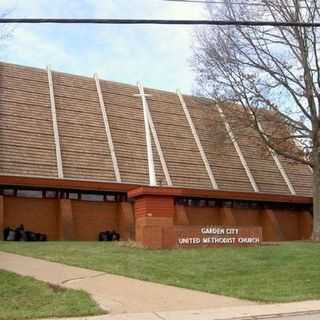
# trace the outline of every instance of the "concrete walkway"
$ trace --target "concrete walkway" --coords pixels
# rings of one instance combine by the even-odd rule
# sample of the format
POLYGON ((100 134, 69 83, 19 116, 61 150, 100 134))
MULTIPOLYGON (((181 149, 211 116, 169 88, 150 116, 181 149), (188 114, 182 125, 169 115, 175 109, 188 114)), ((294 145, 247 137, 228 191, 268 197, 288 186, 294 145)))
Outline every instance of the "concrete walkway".
MULTIPOLYGON (((147 282, 85 269, 73 267, 34 258, 21 256, 9 253, 0 252, 0 269, 14 272, 21 275, 30 276, 43 281, 69 288, 82 289, 88 292, 99 304, 104 309, 108 311, 112 314, 127 313, 149 313, 168 312, 182 310, 196 310, 237 307, 242 306, 256 306, 258 303, 185 289, 147 282)), ((147 319, 148 315, 143 314, 140 319, 147 319)), ((119 319, 129 319, 123 314, 119 319)))
POLYGON ((260 308, 249 306, 248 308, 242 307, 220 308, 213 310, 186 312, 168 312, 164 313, 160 312, 154 313, 134 313, 128 314, 108 315, 96 317, 79 318, 47 319, 48 320, 268 320, 320 320, 320 312, 315 312, 308 309, 314 309, 318 305, 319 308, 319 302, 309 302, 304 306, 300 303, 296 305, 291 303, 283 306, 277 305, 273 307, 265 308, 265 305, 260 308), (289 312, 291 313, 284 312, 289 309, 292 310, 302 310, 298 312, 289 312))
POLYGON ((173 320, 179 319, 188 320, 235 320, 239 319, 248 320, 268 319, 281 320, 313 320, 320 319, 320 301, 309 301, 279 304, 261 304, 215 295, 142 281, 104 273, 60 264, 13 254, 0 252, 0 269, 14 272, 21 275, 30 276, 43 281, 69 288, 82 289, 90 293, 95 300, 111 314, 96 317, 64 318, 63 320, 173 320))
POLYGON ((46 319, 49 320, 268 320, 320 320, 320 311, 316 312, 314 310, 319 308, 319 301, 308 301, 306 302, 292 303, 269 305, 223 308, 192 311, 180 311, 145 313, 133 313, 112 315, 108 315, 93 317, 53 319, 46 319))

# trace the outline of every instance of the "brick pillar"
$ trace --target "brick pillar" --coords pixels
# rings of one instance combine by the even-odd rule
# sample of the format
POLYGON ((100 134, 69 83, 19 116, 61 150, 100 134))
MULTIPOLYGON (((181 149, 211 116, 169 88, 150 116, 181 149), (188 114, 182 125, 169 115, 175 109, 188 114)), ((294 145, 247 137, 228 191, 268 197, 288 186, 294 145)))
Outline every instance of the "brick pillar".
POLYGON ((283 233, 280 225, 277 219, 276 215, 272 209, 264 209, 261 216, 261 223, 263 230, 263 241, 279 241, 283 240, 283 233))
POLYGON ((236 220, 232 211, 232 208, 222 207, 220 213, 221 224, 225 226, 235 226, 237 225, 236 220))
POLYGON ((303 240, 307 240, 311 239, 312 235, 313 227, 313 218, 311 213, 307 211, 302 211, 299 217, 300 233, 300 239, 303 240))
POLYGON ((3 240, 3 236, 4 222, 4 197, 0 195, 0 240, 3 240))
POLYGON ((149 248, 158 249, 168 246, 166 238, 170 236, 168 230, 173 228, 175 211, 174 201, 174 197, 159 195, 139 195, 135 200, 134 210, 135 212, 135 227, 136 241, 149 248))
POLYGON ((73 220, 72 205, 71 200, 67 199, 60 199, 59 206, 59 217, 58 221, 59 229, 59 240, 74 240, 73 220))
POLYGON ((128 202, 121 202, 119 203, 118 212, 118 221, 119 231, 121 238, 121 240, 129 240, 134 239, 135 230, 134 229, 134 215, 133 204, 128 202))

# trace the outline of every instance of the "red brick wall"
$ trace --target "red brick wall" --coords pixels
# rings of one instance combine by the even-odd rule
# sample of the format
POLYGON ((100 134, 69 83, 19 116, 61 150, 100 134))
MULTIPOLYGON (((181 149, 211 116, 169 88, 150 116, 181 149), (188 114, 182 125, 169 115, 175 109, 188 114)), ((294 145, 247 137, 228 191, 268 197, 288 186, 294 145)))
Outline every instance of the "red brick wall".
POLYGON ((135 239, 139 242, 148 247, 156 249, 163 247, 163 233, 165 228, 173 226, 175 213, 174 197, 152 196, 146 195, 136 199, 134 207, 135 213, 135 239))
POLYGON ((118 231, 118 223, 117 219, 118 207, 118 203, 109 202, 102 202, 80 201, 72 200, 73 222, 74 230, 74 234, 75 240, 90 241, 94 241, 98 239, 99 232, 107 230, 114 230, 118 231))
POLYGON ((131 240, 135 239, 135 231, 134 222, 135 224, 134 215, 133 204, 128 202, 122 202, 118 204, 118 214, 117 212, 118 219, 119 233, 120 231, 121 240, 131 240))
POLYGON ((44 233, 48 235, 48 240, 58 240, 59 236, 58 231, 58 225, 59 203, 57 199, 40 199, 26 198, 4 197, 4 227, 10 227, 14 228, 23 223, 26 229, 36 232, 44 233))
POLYGON ((263 241, 280 241, 284 239, 282 229, 280 225, 276 215, 274 211, 270 209, 266 209, 261 213, 260 218, 262 228, 263 232, 263 241))
POLYGON ((221 224, 220 208, 202 207, 185 207, 188 218, 190 225, 217 225, 221 224))
POLYGON ((173 217, 173 213, 175 212, 174 199, 170 197, 148 196, 144 196, 136 199, 134 207, 135 207, 135 214, 136 218, 143 216, 169 217, 173 217))
MULTIPOLYGON (((100 231, 115 229, 120 232, 124 240, 136 238, 139 242, 145 239, 157 247, 165 229, 175 224, 208 225, 263 226, 263 237, 265 241, 294 240, 310 238, 312 230, 312 217, 310 213, 297 210, 275 209, 271 211, 271 218, 265 211, 253 209, 246 209, 175 206, 173 197, 145 196, 137 199, 134 205, 130 203, 123 203, 80 201, 71 200, 71 221, 66 221, 62 218, 60 200, 54 199, 41 199, 10 197, 3 197, 2 226, 16 227, 22 223, 26 229, 47 234, 50 240, 58 240, 60 236, 68 236, 68 239, 96 241, 100 231), (148 226, 155 231, 154 226, 161 229, 156 232, 147 235, 143 229, 148 226), (66 230, 61 231, 63 221, 66 230)), ((0 217, 0 230, 1 228, 1 215, 0 217)))
POLYGON ((261 225, 260 220, 261 210, 248 208, 232 208, 232 210, 237 226, 259 226, 261 225))
POLYGON ((307 211, 305 211, 301 213, 299 218, 300 222, 300 231, 301 239, 310 239, 312 235, 313 229, 313 218, 311 214, 307 211))
MULTIPOLYGON (((234 225, 246 227, 247 226, 261 226, 263 229, 263 241, 272 241, 310 239, 312 232, 312 215, 308 212, 301 210, 278 209, 274 209, 267 213, 267 210, 246 208, 220 208, 198 207, 192 207, 185 206, 184 208, 190 225, 234 225), (223 215, 223 211, 228 211, 228 219, 226 219, 226 212, 223 215)), ((180 221, 176 217, 175 222, 180 221)))
POLYGON ((0 240, 3 240, 3 232, 2 232, 4 228, 4 197, 2 196, 0 196, 0 240))
POLYGON ((297 240, 301 239, 300 224, 299 217, 302 212, 303 211, 297 211, 282 209, 275 209, 277 210, 273 210, 279 223, 280 227, 282 231, 284 240, 297 240))
MULTIPOLYGON (((219 208, 217 207, 213 208, 209 207, 185 207, 186 212, 189 220, 190 225, 221 225, 225 223, 222 213, 223 208, 219 208)), ((231 211, 234 218, 235 224, 238 226, 257 226, 261 225, 260 220, 260 210, 254 209, 248 209, 232 208, 231 211)))
POLYGON ((3 218, 0 217, 0 231, 7 226, 14 228, 22 224, 29 230, 47 234, 49 240, 73 240, 94 241, 98 239, 99 232, 107 230, 113 230, 119 231, 123 239, 132 239, 134 236, 134 220, 132 208, 132 204, 128 203, 104 202, 78 201, 61 199, 41 199, 13 197, 3 197, 3 218))
POLYGON ((70 199, 60 199, 59 202, 59 209, 60 209, 58 221, 59 227, 59 240, 63 240, 66 241, 71 240, 75 240, 73 224, 73 219, 72 204, 70 199))

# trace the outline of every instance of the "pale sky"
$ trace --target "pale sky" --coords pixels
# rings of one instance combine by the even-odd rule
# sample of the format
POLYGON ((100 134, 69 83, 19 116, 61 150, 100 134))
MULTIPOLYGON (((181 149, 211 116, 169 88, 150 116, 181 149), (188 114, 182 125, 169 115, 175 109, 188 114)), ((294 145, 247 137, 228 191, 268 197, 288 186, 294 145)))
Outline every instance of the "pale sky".
MULTIPOLYGON (((97 71, 100 78, 133 84, 140 80, 148 87, 173 91, 179 88, 185 93, 191 93, 194 86, 194 75, 190 66, 192 36, 194 27, 182 26, 174 26, 78 25, 16 25, 12 38, 6 45, 1 47, 0 60, 8 62, 44 68, 48 65, 54 70, 90 76, 97 71)), ((0 0, 1 10, 13 9, 8 17, 29 17, 99 18, 201 19, 205 17, 204 7, 200 4, 188 4, 169 2, 160 0, 0 0)))

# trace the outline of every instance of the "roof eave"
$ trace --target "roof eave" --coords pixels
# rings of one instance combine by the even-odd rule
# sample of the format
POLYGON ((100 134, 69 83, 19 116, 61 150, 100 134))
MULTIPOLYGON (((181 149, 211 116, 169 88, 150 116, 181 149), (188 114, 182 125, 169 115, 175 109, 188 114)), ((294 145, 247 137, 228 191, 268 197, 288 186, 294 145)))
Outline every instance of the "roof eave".
POLYGON ((174 187, 155 187, 143 186, 135 184, 131 184, 97 181, 85 180, 65 179, 32 177, 8 176, 0 175, 0 186, 19 186, 37 188, 73 189, 75 190, 98 191, 127 192, 129 198, 135 198, 144 195, 165 196, 216 199, 243 200, 265 202, 290 203, 295 204, 312 204, 312 197, 304 196, 285 195, 275 194, 270 194, 251 192, 240 192, 216 190, 195 189, 174 187))
POLYGON ((189 189, 187 188, 163 187, 145 187, 144 186, 134 189, 128 191, 128 198, 136 198, 142 196, 148 195, 157 196, 164 196, 204 198, 218 199, 239 200, 266 202, 288 203, 297 204, 312 204, 312 197, 291 195, 269 194, 253 192, 239 192, 216 190, 189 189))

